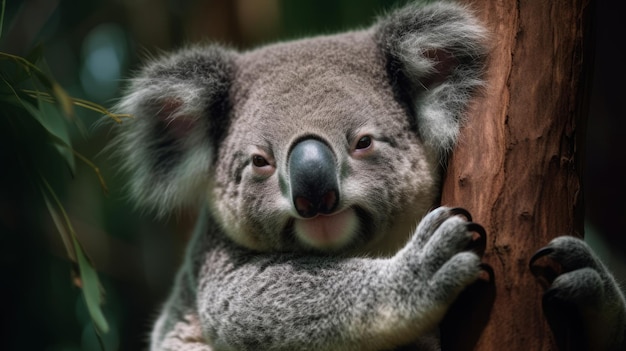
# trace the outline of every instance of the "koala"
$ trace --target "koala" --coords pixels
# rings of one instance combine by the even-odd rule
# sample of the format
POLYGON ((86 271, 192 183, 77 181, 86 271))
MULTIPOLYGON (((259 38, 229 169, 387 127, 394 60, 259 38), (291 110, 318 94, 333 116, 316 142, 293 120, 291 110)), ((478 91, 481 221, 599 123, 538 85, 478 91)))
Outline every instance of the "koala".
MULTIPOLYGON (((405 347, 422 350, 439 350, 437 326, 460 292, 479 278, 486 233, 463 208, 437 207, 443 165, 457 138, 467 105, 484 83, 487 33, 468 8, 447 1, 427 5, 409 4, 381 16, 372 26, 359 30, 268 45, 248 51, 237 51, 221 45, 191 46, 149 61, 131 81, 115 110, 135 116, 121 126, 115 142, 122 168, 129 173, 128 193, 140 205, 163 217, 185 208, 199 211, 198 221, 170 295, 154 325, 150 343, 150 350, 387 350, 405 347)), ((611 346, 623 343, 624 299, 611 277, 582 242, 565 240, 554 242, 533 257, 533 266, 546 256, 563 263, 566 272, 554 280, 546 295, 592 306, 610 321, 611 333, 593 335, 611 346), (578 299, 576 285, 586 286, 588 294, 578 299)))

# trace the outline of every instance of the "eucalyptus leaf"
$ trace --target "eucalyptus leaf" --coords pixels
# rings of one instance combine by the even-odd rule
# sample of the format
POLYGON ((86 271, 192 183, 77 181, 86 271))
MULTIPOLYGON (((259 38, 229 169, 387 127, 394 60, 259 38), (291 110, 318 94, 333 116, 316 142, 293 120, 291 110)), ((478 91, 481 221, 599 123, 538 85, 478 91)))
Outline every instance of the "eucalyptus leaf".
POLYGON ((52 92, 56 99, 59 105, 61 110, 67 118, 74 119, 74 112, 72 99, 61 86, 57 82, 53 82, 52 88, 52 92))
POLYGON ((73 176, 76 167, 75 163, 74 152, 72 147, 67 124, 60 112, 54 105, 38 99, 39 108, 36 107, 25 98, 20 98, 17 95, 13 96, 6 96, 2 98, 7 102, 22 107, 49 133, 50 140, 59 153, 64 159, 73 176))
MULTIPOLYGON (((68 229, 63 223, 62 217, 54 207, 45 191, 42 189, 42 194, 49 213, 57 230, 61 236, 64 245, 69 258, 76 263, 77 260, 73 244, 72 236, 68 229)), ((43 184, 47 184, 46 179, 42 179, 43 184)), ((51 191, 51 189, 48 190, 51 191)))
POLYGON ((98 332, 107 333, 109 329, 108 324, 101 309, 102 299, 102 293, 99 280, 95 270, 87 258, 81 246, 76 237, 76 234, 68 216, 58 197, 44 177, 40 176, 40 185, 41 191, 57 228, 64 237, 64 243, 67 250, 73 250, 73 252, 68 254, 70 258, 74 258, 79 267, 82 292, 91 318, 98 332), (59 211, 57 211, 50 200, 51 197, 59 211), (66 239, 72 243, 65 242, 66 239))
POLYGON ((13 105, 20 106, 34 118, 46 131, 50 137, 50 141, 65 161, 73 176, 76 169, 76 161, 74 157, 74 150, 72 147, 67 123, 57 108, 49 103, 42 101, 38 98, 39 108, 36 107, 27 100, 26 97, 21 99, 17 96, 5 96, 2 100, 13 105))
POLYGON ((56 106, 46 102, 39 100, 40 122, 44 127, 53 137, 52 142, 59 153, 65 160, 73 175, 75 172, 75 161, 68 129, 68 124, 56 106))
POLYGON ((98 330, 103 333, 107 333, 109 329, 108 324, 101 309, 102 297, 99 280, 96 272, 87 259, 81 247, 74 236, 73 241, 80 272, 80 276, 82 283, 82 290, 88 310, 94 324, 98 330))

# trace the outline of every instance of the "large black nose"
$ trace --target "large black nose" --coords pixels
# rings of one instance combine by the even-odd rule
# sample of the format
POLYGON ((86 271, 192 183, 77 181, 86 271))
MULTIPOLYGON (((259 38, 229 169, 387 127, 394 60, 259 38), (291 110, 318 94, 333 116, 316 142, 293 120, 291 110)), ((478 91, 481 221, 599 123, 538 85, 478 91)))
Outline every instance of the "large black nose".
POLYGON ((306 139, 297 143, 293 148, 290 154, 288 163, 292 200, 297 211, 302 217, 309 218, 319 214, 329 214, 333 212, 339 202, 338 178, 336 160, 328 145, 321 141, 314 139, 306 139))

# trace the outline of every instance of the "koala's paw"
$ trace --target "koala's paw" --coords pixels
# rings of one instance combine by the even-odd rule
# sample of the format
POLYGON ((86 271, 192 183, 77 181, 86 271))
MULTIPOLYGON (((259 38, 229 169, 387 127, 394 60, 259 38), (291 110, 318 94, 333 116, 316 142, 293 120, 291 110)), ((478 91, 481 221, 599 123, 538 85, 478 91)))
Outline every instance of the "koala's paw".
POLYGON ((624 337, 626 326, 626 308, 623 295, 612 275, 587 245, 581 240, 573 237, 563 236, 555 239, 535 253, 530 260, 530 269, 546 289, 543 298, 543 309, 560 349, 580 349, 609 350, 626 350, 624 337))
POLYGON ((481 256, 484 251, 486 242, 486 233, 482 226, 472 222, 471 216, 465 209, 441 207, 429 213, 420 223, 414 235, 405 248, 398 253, 395 258, 403 267, 405 272, 414 283, 407 285, 413 287, 424 303, 438 308, 444 313, 461 291, 479 277, 481 270, 481 256))

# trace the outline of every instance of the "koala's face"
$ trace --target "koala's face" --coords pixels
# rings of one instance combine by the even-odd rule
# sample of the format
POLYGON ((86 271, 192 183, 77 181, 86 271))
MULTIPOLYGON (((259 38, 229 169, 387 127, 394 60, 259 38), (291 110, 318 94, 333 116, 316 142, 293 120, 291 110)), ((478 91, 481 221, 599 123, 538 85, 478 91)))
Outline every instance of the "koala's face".
POLYGON ((225 234, 239 244, 255 250, 310 251, 340 253, 390 254, 401 246, 438 195, 438 173, 440 164, 454 144, 470 97, 481 84, 485 51, 478 40, 484 34, 480 26, 467 17, 463 26, 451 25, 460 13, 446 11, 446 5, 432 6, 432 10, 451 21, 434 20, 432 16, 400 11, 391 14, 365 30, 268 46, 242 54, 216 45, 190 47, 149 62, 132 81, 116 110, 136 117, 123 125, 116 148, 122 157, 122 165, 131 175, 128 187, 132 198, 164 215, 182 207, 208 202, 213 223, 223 229, 212 232, 225 234))
POLYGON ((437 195, 437 158, 425 150, 411 121, 409 111, 395 96, 385 68, 385 61, 370 36, 359 33, 340 37, 329 37, 267 47, 238 57, 231 92, 232 100, 230 128, 220 146, 215 167, 215 182, 210 194, 213 213, 229 236, 246 247, 261 250, 307 250, 340 252, 367 251, 373 254, 392 252, 405 241, 420 218, 433 204, 437 195))

